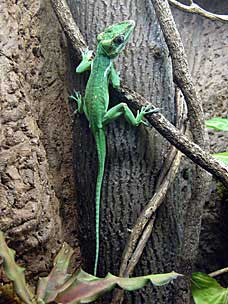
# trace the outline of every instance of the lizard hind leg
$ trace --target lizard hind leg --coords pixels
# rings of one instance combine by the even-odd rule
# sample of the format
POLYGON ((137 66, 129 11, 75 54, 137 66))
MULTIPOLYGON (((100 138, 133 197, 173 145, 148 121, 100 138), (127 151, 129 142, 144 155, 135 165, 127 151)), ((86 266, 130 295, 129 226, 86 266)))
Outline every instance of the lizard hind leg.
POLYGON ((103 124, 104 126, 108 124, 110 122, 116 119, 122 115, 124 115, 125 119, 131 124, 134 126, 137 126, 142 123, 146 125, 148 125, 144 118, 145 115, 153 113, 156 113, 160 110, 157 108, 155 108, 151 105, 147 106, 143 106, 137 113, 136 118, 134 115, 131 110, 127 105, 126 103, 120 103, 110 109, 105 115, 103 120, 103 124))
POLYGON ((79 113, 83 113, 84 103, 83 96, 82 98, 81 94, 77 91, 75 89, 73 94, 69 96, 70 97, 68 98, 73 100, 77 103, 77 107, 75 111, 74 110, 74 114, 79 113))

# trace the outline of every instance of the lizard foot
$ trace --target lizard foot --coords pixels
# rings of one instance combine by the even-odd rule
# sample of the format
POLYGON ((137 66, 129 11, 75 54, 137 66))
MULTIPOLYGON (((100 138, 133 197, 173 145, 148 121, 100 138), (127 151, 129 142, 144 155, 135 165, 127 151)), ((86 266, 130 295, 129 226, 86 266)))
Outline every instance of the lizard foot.
POLYGON ((71 99, 75 101, 76 101, 77 105, 77 107, 73 114, 74 115, 78 113, 79 111, 80 113, 80 109, 82 104, 82 97, 80 93, 78 91, 74 90, 73 94, 69 96, 69 99, 71 99))
POLYGON ((144 106, 142 107, 140 112, 143 112, 145 116, 147 114, 158 113, 160 110, 160 108, 156 108, 152 105, 146 105, 148 106, 144 106))
POLYGON ((91 50, 89 50, 88 46, 84 51, 80 52, 82 53, 82 56, 83 60, 88 60, 88 61, 92 59, 93 57, 93 51, 91 50))
POLYGON ((144 116, 148 114, 157 113, 160 111, 160 108, 154 108, 154 106, 150 105, 146 105, 148 106, 144 106, 140 109, 141 110, 137 112, 137 116, 136 119, 138 122, 138 124, 142 123, 147 126, 149 126, 149 123, 147 121, 143 120, 144 116))

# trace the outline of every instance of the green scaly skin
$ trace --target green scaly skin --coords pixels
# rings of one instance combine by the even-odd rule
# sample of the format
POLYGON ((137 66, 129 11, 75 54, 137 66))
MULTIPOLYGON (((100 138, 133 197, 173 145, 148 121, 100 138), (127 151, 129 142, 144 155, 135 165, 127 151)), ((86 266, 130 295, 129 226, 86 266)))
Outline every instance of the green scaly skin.
POLYGON ((76 72, 81 73, 87 70, 91 69, 90 77, 87 83, 84 99, 78 92, 69 97, 76 101, 78 106, 76 112, 82 113, 84 112, 89 122, 90 127, 96 142, 99 166, 96 187, 96 249, 94 269, 94 274, 96 277, 99 254, 99 225, 101 190, 104 171, 106 151, 105 126, 110 122, 123 115, 130 124, 137 126, 141 123, 147 124, 143 119, 146 114, 157 112, 159 109, 152 109, 151 106, 142 107, 135 117, 131 111, 125 103, 118 104, 112 108, 108 110, 109 102, 109 90, 108 92, 109 81, 112 82, 113 87, 119 87, 120 81, 118 74, 113 65, 113 59, 122 51, 129 39, 135 25, 134 21, 128 20, 113 25, 109 27, 103 32, 97 36, 97 42, 98 42, 95 59, 92 59, 92 51, 87 50, 83 55, 83 59, 79 66, 77 67, 76 72))

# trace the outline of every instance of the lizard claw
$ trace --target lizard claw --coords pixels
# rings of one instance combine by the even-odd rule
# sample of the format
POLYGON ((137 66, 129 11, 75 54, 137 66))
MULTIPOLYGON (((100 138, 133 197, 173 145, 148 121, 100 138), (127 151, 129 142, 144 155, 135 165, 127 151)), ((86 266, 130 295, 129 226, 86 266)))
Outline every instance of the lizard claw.
POLYGON ((160 112, 161 108, 153 108, 152 110, 151 108, 151 113, 156 113, 160 112))
POLYGON ((91 49, 90 51, 88 47, 84 50, 86 51, 81 51, 83 60, 86 58, 87 60, 91 60, 93 56, 93 52, 91 49))
POLYGON ((150 124, 144 120, 142 120, 141 123, 148 127, 150 126, 150 124))
POLYGON ((144 114, 144 115, 148 114, 157 113, 160 111, 160 108, 155 108, 155 107, 151 105, 146 105, 148 106, 143 106, 141 110, 144 114))
POLYGON ((137 117, 136 115, 137 124, 143 123, 144 125, 149 126, 151 125, 147 122, 148 121, 143 120, 144 116, 149 114, 156 113, 161 109, 157 108, 153 108, 155 107, 151 105, 145 105, 147 106, 142 106, 141 110, 139 111, 137 111, 137 117))
POLYGON ((70 101, 71 100, 73 100, 77 103, 77 107, 76 109, 73 113, 73 115, 76 115, 78 113, 81 106, 82 99, 81 95, 78 91, 74 90, 72 95, 69 96, 70 101))
POLYGON ((80 99, 81 101, 81 95, 78 91, 74 90, 72 95, 69 96, 69 98, 74 100, 78 102, 80 99))

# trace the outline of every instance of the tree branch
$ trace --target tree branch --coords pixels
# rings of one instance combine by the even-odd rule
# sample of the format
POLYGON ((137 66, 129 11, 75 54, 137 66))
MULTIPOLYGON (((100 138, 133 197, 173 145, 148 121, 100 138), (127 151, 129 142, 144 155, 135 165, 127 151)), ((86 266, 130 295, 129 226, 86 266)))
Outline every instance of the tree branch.
POLYGON ((213 272, 207 275, 211 276, 209 277, 214 277, 228 272, 228 267, 221 269, 213 272))
POLYGON ((63 30, 68 39, 71 43, 79 59, 82 57, 82 53, 87 47, 87 45, 84 39, 84 38, 75 22, 67 4, 65 0, 51 0, 51 3, 56 15, 63 30))
POLYGON ((211 20, 214 20, 224 22, 228 22, 228 16, 226 15, 224 15, 214 14, 205 10, 197 4, 192 1, 191 2, 190 6, 183 4, 178 1, 174 0, 168 0, 170 4, 171 4, 177 8, 185 12, 197 14, 207 18, 211 20))
MULTIPOLYGON (((216 177, 228 188, 228 168, 224 165, 220 163, 208 153, 203 150, 197 145, 189 140, 186 136, 182 135, 180 131, 171 124, 161 113, 148 116, 148 120, 155 129, 162 135, 172 144, 194 162, 216 177)), ((82 36, 78 28, 75 23, 67 5, 65 4, 65 0, 52 0, 52 4, 58 19, 74 48, 77 53, 81 56, 81 50, 87 46, 84 43, 84 39, 81 39, 82 36), (67 19, 63 17, 67 15, 67 19), (59 8, 57 13, 56 8, 59 8)), ((142 96, 135 92, 130 90, 123 86, 119 90, 111 88, 111 92, 119 98, 124 101, 132 108, 138 109, 144 104, 149 103, 142 96)))
POLYGON ((185 98, 186 103, 188 108, 188 117, 189 119, 194 142, 201 145, 203 149, 205 146, 205 133, 204 116, 201 101, 197 93, 189 70, 187 58, 181 38, 176 26, 167 0, 162 1, 158 0, 151 0, 164 36, 167 45, 170 52, 171 57, 172 61, 174 77, 175 81, 182 92, 185 98))

